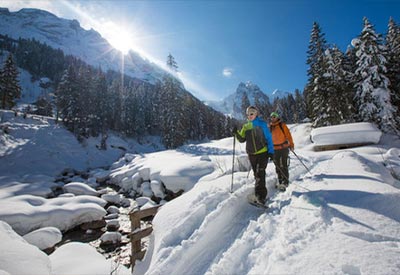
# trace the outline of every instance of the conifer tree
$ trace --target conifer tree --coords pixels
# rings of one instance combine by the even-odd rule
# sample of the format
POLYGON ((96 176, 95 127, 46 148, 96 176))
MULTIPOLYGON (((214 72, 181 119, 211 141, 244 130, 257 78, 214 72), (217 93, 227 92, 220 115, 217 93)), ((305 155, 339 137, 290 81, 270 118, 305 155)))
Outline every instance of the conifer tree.
POLYGON ((386 53, 387 61, 387 75, 391 83, 390 88, 392 92, 393 105, 397 107, 397 115, 396 113, 397 121, 397 129, 400 129, 400 28, 391 17, 388 26, 388 31, 386 37, 385 44, 387 48, 387 55, 386 53))
POLYGON ((64 72, 61 81, 57 88, 56 93, 57 119, 60 118, 65 126, 72 132, 76 134, 76 122, 75 118, 78 111, 78 105, 79 91, 77 83, 78 80, 77 69, 73 64, 64 72))
POLYGON ((95 125, 96 129, 95 132, 100 133, 104 136, 106 134, 106 130, 109 128, 109 124, 111 113, 110 111, 111 109, 109 105, 109 96, 107 86, 106 78, 103 72, 100 69, 94 80, 94 97, 93 104, 96 109, 96 120, 95 125))
POLYGON ((336 125, 346 121, 346 116, 349 116, 349 106, 351 106, 351 101, 348 94, 349 90, 346 80, 346 72, 344 69, 344 56, 337 46, 334 47, 325 51, 324 59, 326 63, 323 76, 324 81, 322 81, 320 87, 322 96, 321 96, 317 106, 320 113, 314 123, 317 126, 321 126, 336 125))
POLYGON ((182 122, 185 114, 184 112, 181 95, 179 94, 180 90, 180 85, 178 81, 174 78, 165 74, 163 81, 160 93, 161 101, 162 102, 160 110, 162 123, 161 127, 162 129, 162 134, 165 144, 167 148, 174 148, 183 144, 185 140, 185 130, 182 122))
POLYGON ((302 121, 306 118, 306 107, 304 98, 300 91, 301 90, 295 89, 294 93, 295 95, 295 111, 294 118, 293 118, 295 123, 298 123, 302 121))
POLYGON ((0 70, 0 91, 1 109, 10 109, 16 105, 16 100, 21 97, 21 88, 19 84, 18 77, 19 74, 16 66, 13 60, 11 52, 7 58, 5 62, 4 66, 2 70, 0 70))
POLYGON ((174 57, 170 54, 167 57, 167 63, 166 63, 169 69, 174 72, 178 72, 178 66, 176 62, 174 57))
POLYGON ((387 62, 384 56, 385 50, 381 37, 375 31, 373 26, 365 16, 364 18, 364 27, 358 39, 353 39, 353 44, 356 50, 357 62, 357 69, 355 73, 357 79, 355 101, 357 105, 358 117, 360 121, 374 122, 385 132, 396 132, 395 116, 397 109, 392 103, 389 78, 386 77, 387 72, 386 67, 387 62))
POLYGON ((311 35, 310 42, 307 53, 308 55, 306 64, 309 66, 307 73, 308 77, 308 81, 305 88, 306 103, 307 109, 307 115, 311 120, 315 121, 319 115, 318 106, 324 91, 321 88, 321 84, 323 81, 324 71, 326 66, 324 58, 324 53, 327 48, 326 41, 324 37, 326 35, 322 32, 318 23, 314 21, 311 35))

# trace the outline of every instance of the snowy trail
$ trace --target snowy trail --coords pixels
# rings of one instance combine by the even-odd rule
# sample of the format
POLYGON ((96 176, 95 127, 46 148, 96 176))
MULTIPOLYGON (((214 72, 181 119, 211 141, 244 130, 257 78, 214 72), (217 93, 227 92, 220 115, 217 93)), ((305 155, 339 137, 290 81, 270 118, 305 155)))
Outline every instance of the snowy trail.
MULTIPOLYGON (((240 235, 247 223, 258 218, 260 211, 254 211, 253 207, 247 203, 245 199, 251 188, 251 185, 245 185, 234 193, 230 194, 223 190, 205 198, 200 198, 194 203, 199 207, 190 218, 201 223, 192 233, 178 246, 174 248, 166 259, 167 265, 160 263, 156 272, 151 274, 165 274, 165 272, 184 274, 203 274, 206 270, 206 263, 212 263, 215 258, 219 258, 222 251, 228 249, 231 245, 240 235), (178 263, 173 265, 168 265, 168 262, 173 263, 178 263), (179 258, 179 262, 174 260, 179 258)), ((182 226, 187 228, 189 221, 187 220, 182 223, 182 226)), ((179 231, 179 226, 174 229, 179 231)))
MULTIPOLYGON (((246 219, 247 226, 243 227, 241 233, 227 250, 223 252, 222 256, 214 261, 213 265, 209 269, 206 274, 239 274, 260 273, 261 270, 253 270, 254 265, 258 266, 263 265, 262 273, 269 269, 269 259, 275 260, 284 257, 288 252, 285 251, 285 243, 286 235, 290 235, 294 232, 284 232, 277 230, 288 227, 287 225, 292 223, 292 219, 285 216, 288 210, 287 206, 291 205, 291 195, 292 185, 287 192, 283 193, 276 192, 273 188, 269 187, 272 202, 269 210, 264 214, 262 210, 258 215, 257 219, 246 219)), ((293 166, 290 170, 291 178, 298 178, 303 176, 300 171, 303 171, 297 166, 293 166)), ((294 238, 301 242, 303 236, 295 236, 294 238)), ((298 187, 301 182, 295 182, 298 187)), ((271 180, 267 182, 271 183, 271 180)), ((254 212, 254 209, 250 211, 254 212)))
MULTIPOLYGON (((275 178, 274 166, 270 165, 267 169, 267 184, 270 198, 274 201, 271 205, 271 209, 267 212, 247 204, 247 195, 253 191, 255 180, 246 178, 244 173, 237 175, 234 182, 234 191, 231 195, 225 188, 219 188, 207 194, 200 192, 190 205, 190 213, 186 219, 175 225, 174 232, 179 232, 180 238, 173 237, 165 232, 159 241, 164 251, 158 259, 153 259, 157 267, 148 274, 222 274, 237 273, 244 274, 249 272, 254 261, 257 261, 258 249, 253 249, 258 246, 260 250, 265 250, 265 246, 271 245, 271 239, 277 234, 276 229, 284 221, 280 221, 281 211, 290 204, 290 193, 276 193, 274 188, 275 178), (226 269, 228 265, 230 269, 226 269)), ((300 178, 305 170, 293 165, 290 171, 292 178, 300 178)), ((230 175, 220 178, 225 181, 230 175)))

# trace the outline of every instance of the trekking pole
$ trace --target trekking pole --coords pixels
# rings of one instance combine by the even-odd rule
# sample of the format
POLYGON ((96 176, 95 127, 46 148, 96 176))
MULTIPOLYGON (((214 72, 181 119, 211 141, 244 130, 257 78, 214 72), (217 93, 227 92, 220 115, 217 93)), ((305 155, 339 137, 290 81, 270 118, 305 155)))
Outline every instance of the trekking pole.
POLYGON ((232 175, 231 182, 230 193, 234 192, 233 191, 233 186, 234 174, 234 170, 235 154, 235 147, 236 139, 234 135, 233 138, 233 150, 232 165, 232 175))
MULTIPOLYGON (((289 178, 287 177, 286 176, 283 172, 283 171, 280 166, 277 165, 274 160, 272 160, 274 165, 275 165, 276 169, 277 167, 278 169, 281 173, 284 178, 289 182, 289 178)), ((311 190, 294 182, 290 183, 294 185, 295 185, 305 190, 310 191, 311 191, 311 190)))
POLYGON ((295 150, 291 149, 290 150, 297 158, 301 163, 307 170, 311 176, 313 176, 310 170, 309 169, 300 158, 294 151, 295 150))

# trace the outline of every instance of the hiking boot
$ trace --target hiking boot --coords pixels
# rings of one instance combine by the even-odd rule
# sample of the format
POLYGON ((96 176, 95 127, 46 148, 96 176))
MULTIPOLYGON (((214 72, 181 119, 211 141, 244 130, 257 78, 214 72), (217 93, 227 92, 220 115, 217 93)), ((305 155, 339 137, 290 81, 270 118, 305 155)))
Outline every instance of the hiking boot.
POLYGON ((265 204, 265 200, 261 199, 260 198, 256 196, 255 198, 255 202, 258 204, 263 205, 265 204))
POLYGON ((277 188, 278 190, 283 192, 286 191, 287 186, 283 184, 278 184, 277 188))

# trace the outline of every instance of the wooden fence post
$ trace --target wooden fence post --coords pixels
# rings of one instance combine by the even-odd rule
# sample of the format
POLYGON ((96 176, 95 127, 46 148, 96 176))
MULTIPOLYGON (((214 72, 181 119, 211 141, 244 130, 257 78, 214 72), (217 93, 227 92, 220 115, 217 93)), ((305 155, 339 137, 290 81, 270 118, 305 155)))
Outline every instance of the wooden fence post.
POLYGON ((153 230, 152 226, 149 226, 141 230, 141 219, 152 216, 153 217, 155 216, 160 206, 149 208, 141 210, 136 209, 129 213, 131 224, 131 231, 130 235, 131 245, 131 267, 132 273, 136 260, 142 260, 145 254, 146 250, 141 250, 141 239, 151 234, 153 230))

